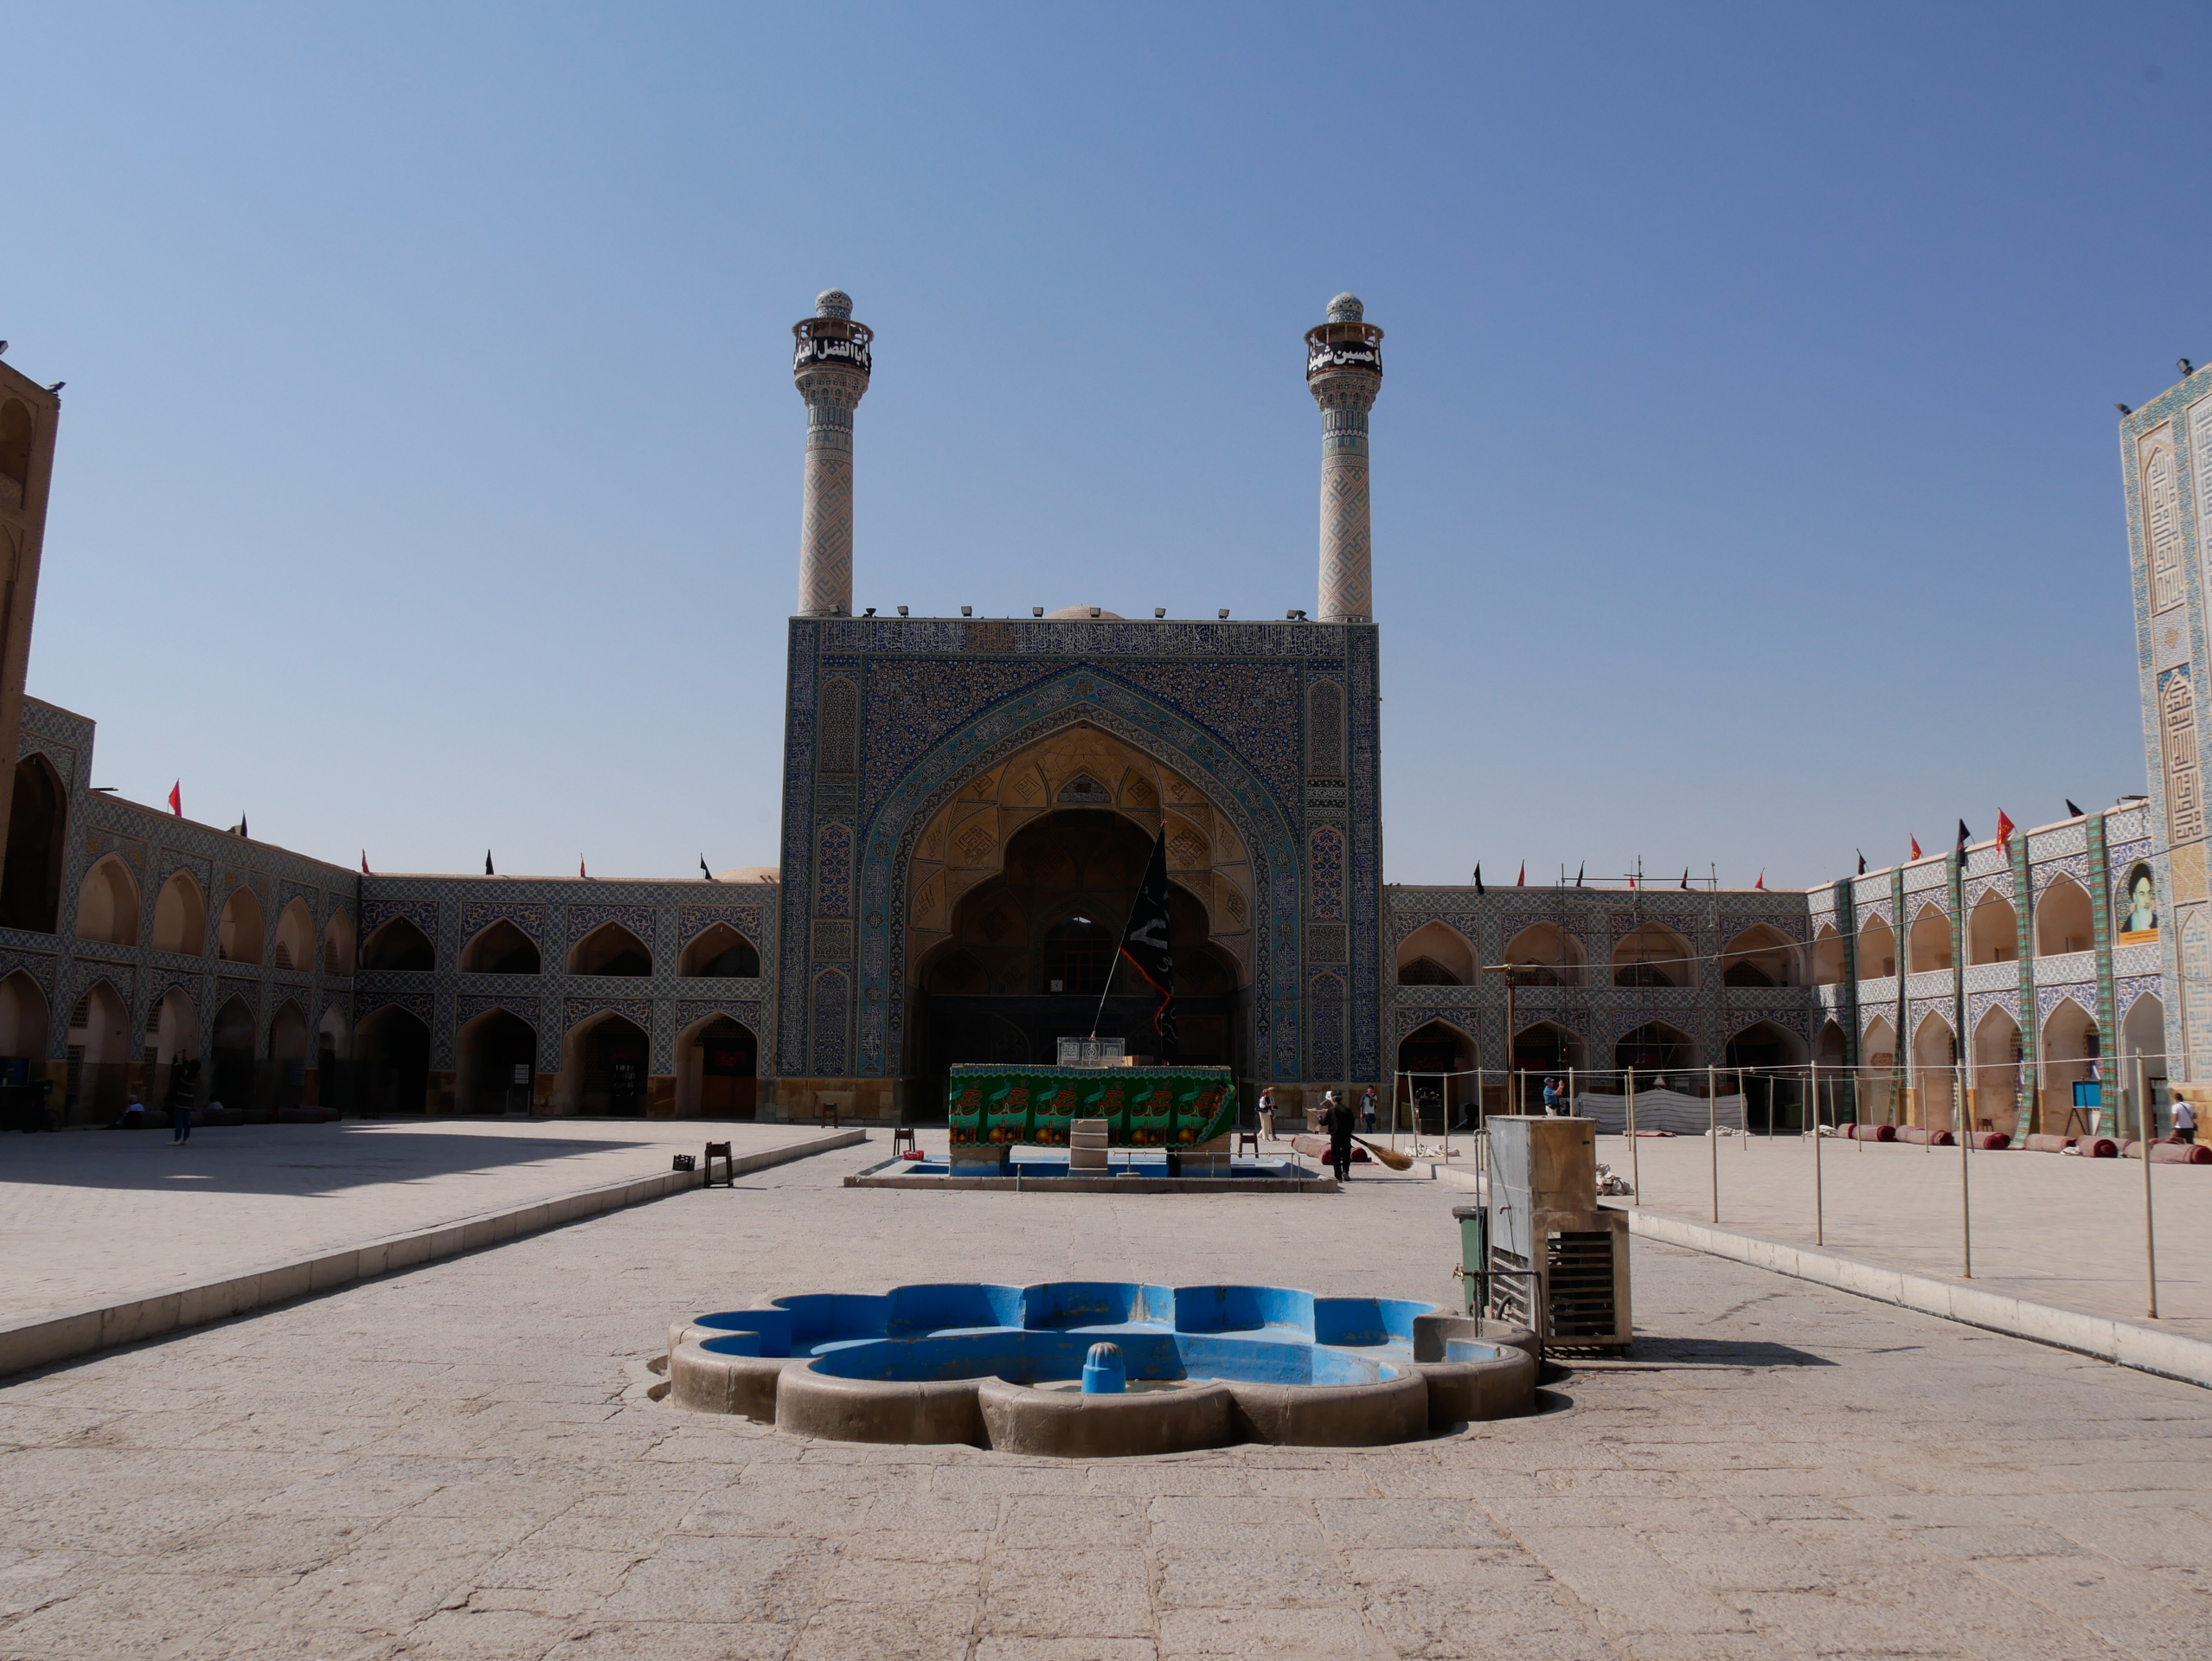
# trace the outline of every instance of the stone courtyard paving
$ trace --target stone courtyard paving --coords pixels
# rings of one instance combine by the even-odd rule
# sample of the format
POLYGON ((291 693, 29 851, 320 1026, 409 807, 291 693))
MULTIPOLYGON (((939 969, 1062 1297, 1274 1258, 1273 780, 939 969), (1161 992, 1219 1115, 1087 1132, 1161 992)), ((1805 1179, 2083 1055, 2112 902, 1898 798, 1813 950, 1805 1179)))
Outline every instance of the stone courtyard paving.
POLYGON ((1138 1661, 1212 1657, 1746 1658, 1824 1655, 2182 1658, 2212 1654, 2212 1394, 1698 1255, 1637 1243, 1638 1358, 1561 1379, 1542 1416, 1390 1450, 1239 1449, 1157 1459, 1068 1464, 965 1449, 810 1443, 650 1401, 644 1368, 672 1317, 792 1290, 871 1290, 923 1279, 1141 1278, 1180 1283, 1273 1279, 1326 1291, 1453 1299, 1457 1192, 1441 1183, 1359 1179, 1335 1196, 920 1194, 837 1185, 887 1151, 879 1140, 316 1299, 0 1385, 0 1656, 926 1658, 1138 1661))
POLYGON ((732 1141, 739 1156, 821 1134, 812 1126, 645 1120, 353 1119, 326 1124, 200 1127, 179 1147, 166 1126, 129 1132, 79 1132, 0 1138, 0 1320, 158 1294, 187 1285, 667 1170, 674 1151, 698 1151, 707 1138, 732 1141))
MULTIPOLYGON (((2133 1160, 2099 1160, 2013 1150, 1967 1154, 1975 1286, 1992 1292, 2147 1325, 2143 1165, 2133 1160)), ((1958 1278, 1962 1267, 1960 1150, 1822 1138, 1820 1151, 1825 1251, 1856 1260, 1939 1278, 1958 1278)), ((1796 1247, 1815 1244, 1813 1143, 1798 1135, 1722 1138, 1718 1157, 1721 1228, 1796 1247)), ((2159 1275, 2159 1328, 2212 1341, 2212 1166, 2152 1165, 2159 1275)), ((1714 1149, 1705 1138, 1638 1138, 1644 1206, 1695 1223, 1710 1222, 1714 1149)), ((1632 1165, 1627 1138, 1599 1136, 1597 1158, 1626 1177, 1632 1165)))

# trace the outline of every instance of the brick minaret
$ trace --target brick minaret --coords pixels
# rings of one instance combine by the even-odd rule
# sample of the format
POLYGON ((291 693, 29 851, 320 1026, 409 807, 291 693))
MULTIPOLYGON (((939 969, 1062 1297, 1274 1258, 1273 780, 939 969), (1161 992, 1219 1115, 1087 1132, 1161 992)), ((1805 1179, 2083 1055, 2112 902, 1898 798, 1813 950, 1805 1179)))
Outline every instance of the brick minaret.
POLYGON ((801 540, 798 613, 804 616, 848 616, 851 612, 853 523, 852 489, 853 413, 869 386, 871 330, 851 320, 853 303, 846 293, 833 288, 817 296, 816 315, 795 324, 794 383, 808 407, 809 421, 801 540))
POLYGON ((1372 618, 1368 417, 1380 388, 1382 329, 1363 322, 1363 305, 1355 296, 1343 292, 1330 303, 1327 323, 1308 331, 1308 386, 1324 415, 1324 446, 1320 495, 1318 619, 1324 621, 1371 621, 1372 618))

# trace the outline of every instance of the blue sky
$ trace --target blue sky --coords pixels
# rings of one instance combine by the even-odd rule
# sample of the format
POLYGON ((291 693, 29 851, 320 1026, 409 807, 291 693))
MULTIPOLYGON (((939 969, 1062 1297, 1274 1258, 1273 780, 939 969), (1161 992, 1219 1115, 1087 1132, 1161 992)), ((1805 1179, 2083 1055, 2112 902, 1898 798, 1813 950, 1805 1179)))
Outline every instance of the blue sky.
POLYGON ((500 869, 658 876, 774 861, 785 620, 793 602, 804 411, 788 381, 789 326, 833 283, 878 331, 874 386, 858 416, 856 604, 1013 615, 1082 600, 1132 614, 1268 616, 1314 603, 1319 421, 1302 384, 1301 332, 1347 287, 1388 332, 1372 442, 1390 881, 1647 869, 1802 884, 1946 841, 1953 818, 2038 824, 2143 786, 2113 401, 2142 403, 2212 350, 2212 219, 2203 209, 2212 16, 2202 7, 1647 9, 432 7, 122 9, 4 6, 13 156, 0 324, 16 368, 67 386, 30 688, 100 721, 97 782, 157 802, 180 774, 192 815, 380 869, 500 869))

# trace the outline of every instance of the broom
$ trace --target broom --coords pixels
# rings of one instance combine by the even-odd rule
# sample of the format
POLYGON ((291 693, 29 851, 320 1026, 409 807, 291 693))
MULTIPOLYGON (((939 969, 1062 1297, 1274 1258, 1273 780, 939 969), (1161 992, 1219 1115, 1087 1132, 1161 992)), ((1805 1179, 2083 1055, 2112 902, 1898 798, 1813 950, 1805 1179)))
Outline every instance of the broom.
POLYGON ((1355 1136, 1352 1139, 1366 1148, 1373 1157, 1391 1170, 1402 1171, 1409 1169, 1413 1162, 1409 1156, 1388 1149, 1363 1138, 1355 1136))

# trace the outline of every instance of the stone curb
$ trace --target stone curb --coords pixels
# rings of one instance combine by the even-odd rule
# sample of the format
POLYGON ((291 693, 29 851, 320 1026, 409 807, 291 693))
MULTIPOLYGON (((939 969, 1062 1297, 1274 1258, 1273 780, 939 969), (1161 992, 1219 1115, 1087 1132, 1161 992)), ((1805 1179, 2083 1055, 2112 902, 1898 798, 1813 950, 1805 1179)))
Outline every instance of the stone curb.
POLYGON ((1625 1209, 1632 1235, 1722 1257, 1873 1299, 2013 1337, 2057 1347, 2177 1381, 2212 1388, 2212 1343, 1980 1290, 1966 1285, 1875 1267, 1818 1251, 1805 1250, 1629 1207, 1625 1209))
MULTIPOLYGON (((510 1209, 470 1217, 134 1299, 0 1323, 0 1377, 219 1320, 478 1249, 600 1214, 702 1187, 704 1173, 670 1171, 606 1183, 510 1209)), ((734 1161, 734 1175, 742 1176, 866 1142, 865 1131, 855 1129, 741 1157, 734 1161)))

